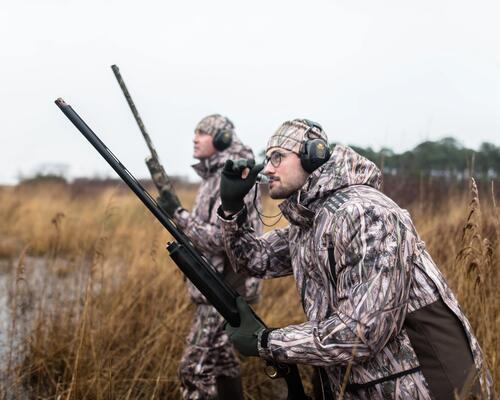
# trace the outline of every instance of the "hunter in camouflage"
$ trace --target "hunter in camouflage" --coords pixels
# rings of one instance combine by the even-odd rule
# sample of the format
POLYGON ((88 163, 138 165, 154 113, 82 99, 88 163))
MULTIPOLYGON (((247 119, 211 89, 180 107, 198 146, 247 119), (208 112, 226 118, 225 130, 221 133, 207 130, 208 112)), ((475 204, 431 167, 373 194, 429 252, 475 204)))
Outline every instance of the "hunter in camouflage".
MULTIPOLYGON (((290 224, 261 236, 248 225, 245 208, 235 214, 224 210, 224 197, 219 215, 222 225, 226 250, 236 271, 246 270, 256 277, 267 279, 293 274, 307 322, 276 329, 255 330, 255 355, 278 362, 308 364, 320 367, 336 397, 342 392, 345 399, 451 399, 464 388, 485 398, 493 398, 491 378, 487 370, 481 349, 454 295, 426 249, 413 224, 409 214, 381 192, 381 174, 375 164, 345 146, 336 145, 328 161, 310 174, 304 174, 299 157, 304 142, 312 135, 327 141, 323 131, 307 124, 307 120, 286 121, 270 140, 266 152, 268 161, 264 173, 275 178, 269 188, 271 197, 286 198, 279 208, 290 224), (305 178, 294 188, 287 184, 294 169, 305 178), (475 383, 466 385, 468 377, 475 383)), ((230 334, 235 346, 252 355, 247 346, 252 339, 247 331, 246 339, 230 334)), ((240 181, 224 170, 221 190, 240 181)))
MULTIPOLYGON (((217 210, 220 204, 219 192, 220 172, 226 160, 232 158, 254 158, 250 148, 242 144, 234 132, 234 127, 230 120, 216 113, 202 119, 195 129, 194 148, 194 157, 201 161, 192 167, 202 179, 193 208, 191 213, 181 207, 178 198, 168 189, 160 191, 159 203, 194 244, 231 286, 250 302, 255 302, 259 294, 261 280, 247 276, 246 272, 236 274, 229 265, 229 260, 225 253, 220 222, 217 217, 217 210), (230 138, 228 147, 222 151, 213 148, 212 139, 218 133, 230 138)), ((232 345, 223 329, 225 321, 191 282, 187 281, 188 291, 191 299, 196 305, 195 315, 180 364, 178 372, 181 384, 182 395, 184 399, 242 398, 239 363, 232 345)), ((249 214, 249 223, 256 232, 262 232, 261 223, 253 203, 254 195, 248 195, 245 201, 249 214)), ((148 163, 152 177, 159 176, 152 163, 148 163)), ((256 197, 256 204, 260 207, 260 197, 256 197)))

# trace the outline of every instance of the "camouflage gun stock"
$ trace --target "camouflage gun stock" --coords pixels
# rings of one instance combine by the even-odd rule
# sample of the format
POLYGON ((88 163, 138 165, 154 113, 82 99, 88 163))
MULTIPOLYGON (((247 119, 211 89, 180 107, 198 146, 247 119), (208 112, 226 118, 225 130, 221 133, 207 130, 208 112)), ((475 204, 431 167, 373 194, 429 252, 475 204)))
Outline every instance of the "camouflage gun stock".
MULTIPOLYGON (((196 249, 189 239, 175 224, 137 180, 72 108, 60 98, 54 102, 72 123, 100 154, 141 201, 172 236, 175 240, 168 243, 167 248, 170 256, 184 274, 231 325, 236 327, 240 325, 240 316, 236 304, 236 299, 239 295, 236 291, 226 284, 223 279, 200 253, 196 249)), ((272 378, 285 378, 288 390, 288 400, 308 400, 304 390, 297 366, 292 364, 279 364, 268 362, 266 368, 267 375, 272 378)))
POLYGON ((112 65, 111 68, 115 76, 129 106, 142 134, 150 151, 151 155, 150 157, 146 158, 146 163, 152 177, 153 182, 157 188, 160 194, 164 189, 175 193, 172 183, 160 161, 155 148, 135 105, 127 88, 117 65, 112 65))

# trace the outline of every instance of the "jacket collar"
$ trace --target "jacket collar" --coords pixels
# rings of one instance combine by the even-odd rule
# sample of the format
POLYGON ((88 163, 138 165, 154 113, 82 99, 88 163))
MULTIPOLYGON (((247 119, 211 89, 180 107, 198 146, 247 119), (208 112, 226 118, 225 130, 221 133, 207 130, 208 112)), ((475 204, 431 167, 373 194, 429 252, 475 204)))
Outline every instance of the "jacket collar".
POLYGON ((381 186, 381 173, 374 163, 357 153, 349 147, 340 145, 336 145, 329 160, 324 165, 317 169, 310 175, 301 189, 282 202, 279 207, 287 220, 294 225, 307 227, 311 227, 317 210, 322 203, 323 199, 329 196, 339 189, 354 185, 367 185, 380 190, 381 186))
POLYGON ((291 223, 295 225, 306 227, 311 227, 313 223, 315 212, 300 203, 300 200, 298 194, 300 193, 296 193, 290 197, 279 205, 279 207, 284 217, 291 223))
POLYGON ((211 157, 207 159, 203 159, 199 162, 191 166, 197 174, 203 179, 207 179, 216 173, 220 169, 223 167, 225 160, 221 160, 220 153, 218 152, 211 157))

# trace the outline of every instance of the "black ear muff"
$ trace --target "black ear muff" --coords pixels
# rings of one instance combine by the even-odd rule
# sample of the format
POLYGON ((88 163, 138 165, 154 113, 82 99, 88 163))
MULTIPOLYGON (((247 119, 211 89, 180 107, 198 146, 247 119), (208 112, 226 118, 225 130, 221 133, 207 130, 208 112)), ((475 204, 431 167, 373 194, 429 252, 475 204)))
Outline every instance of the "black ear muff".
POLYGON ((213 138, 213 145, 215 149, 219 151, 223 151, 230 147, 230 146, 232 142, 232 132, 224 129, 219 129, 213 138))
POLYGON ((331 154, 327 143, 323 139, 317 138, 309 139, 307 135, 309 131, 310 131, 314 128, 320 131, 323 131, 321 125, 313 121, 306 119, 298 119, 298 121, 307 125, 308 127, 304 135, 305 138, 308 138, 303 144, 300 150, 300 158, 302 167, 306 172, 311 173, 319 167, 329 160, 331 154))
POLYGON ((330 157, 330 150, 328 146, 323 139, 310 139, 305 142, 300 153, 300 158, 302 167, 306 172, 311 173, 326 162, 330 157))

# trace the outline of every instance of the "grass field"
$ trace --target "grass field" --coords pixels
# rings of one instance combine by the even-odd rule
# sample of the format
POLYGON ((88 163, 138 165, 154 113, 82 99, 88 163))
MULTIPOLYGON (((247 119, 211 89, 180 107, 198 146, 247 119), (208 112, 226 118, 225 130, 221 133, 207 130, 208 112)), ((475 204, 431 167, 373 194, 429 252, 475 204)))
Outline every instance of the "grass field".
MULTIPOLYGON (((180 398, 176 370, 193 308, 186 298, 182 276, 163 249, 169 236, 132 194, 121 187, 81 188, 61 183, 57 184, 46 183, 0 188, 0 276, 3 283, 0 310, 0 338, 2 342, 0 398, 73 399, 131 399, 180 398)), ((385 190, 409 208, 421 236, 451 285, 473 326, 485 353, 498 390, 500 386, 500 353, 498 336, 500 317, 500 299, 498 295, 500 246, 499 241, 500 221, 492 190, 487 186, 480 191, 464 182, 443 193, 442 184, 434 186, 441 195, 428 198, 432 186, 423 194, 398 198, 398 193, 407 193, 402 185, 386 185, 385 190)), ((292 277, 265 282, 262 300, 256 309, 270 326, 279 326, 304 321, 292 277)), ((246 398, 251 399, 274 398, 274 394, 281 390, 281 383, 269 380, 263 372, 263 363, 256 359, 245 359, 243 369, 246 398)), ((179 194, 185 207, 191 208, 195 193, 193 189, 180 189, 179 194)), ((276 203, 266 198, 265 209, 269 215, 275 212, 276 203)), ((300 367, 308 387, 309 369, 300 367)), ((408 182, 408 190, 419 186, 408 182)))

